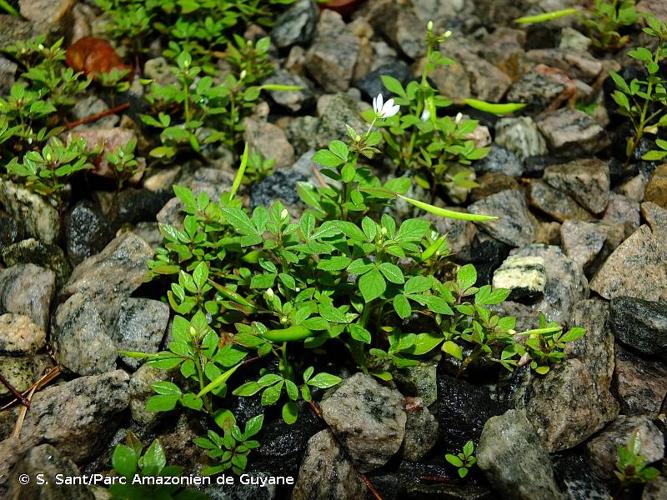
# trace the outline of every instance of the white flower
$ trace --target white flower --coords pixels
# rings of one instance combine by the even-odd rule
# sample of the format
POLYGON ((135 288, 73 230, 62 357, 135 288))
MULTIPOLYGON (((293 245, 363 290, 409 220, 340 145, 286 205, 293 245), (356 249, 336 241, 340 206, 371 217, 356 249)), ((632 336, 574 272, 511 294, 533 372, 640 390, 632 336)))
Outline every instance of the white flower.
POLYGON ((377 97, 373 99, 373 108, 375 112, 378 117, 384 119, 389 118, 397 114, 400 110, 400 106, 394 104, 394 100, 390 99, 386 102, 384 102, 383 96, 380 92, 377 97))
POLYGON ((460 124, 463 118, 463 114, 459 112, 456 116, 455 118, 455 122, 457 125, 460 124))
POLYGON ((283 221, 289 217, 289 213, 287 209, 286 208, 282 210, 280 216, 283 221))
POLYGON ((427 121, 429 120, 431 115, 430 114, 429 110, 426 108, 425 108, 422 113, 421 116, 421 120, 423 121, 427 121))

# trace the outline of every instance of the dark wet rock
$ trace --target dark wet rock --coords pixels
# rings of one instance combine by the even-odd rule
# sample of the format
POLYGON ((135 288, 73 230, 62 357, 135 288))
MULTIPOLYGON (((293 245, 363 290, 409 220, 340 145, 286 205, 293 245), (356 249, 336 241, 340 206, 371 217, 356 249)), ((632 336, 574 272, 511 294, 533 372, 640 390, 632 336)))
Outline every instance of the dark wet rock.
POLYGON ((469 262, 474 264, 477 270, 478 276, 477 286, 482 286, 487 284, 491 284, 493 273, 502 263, 509 253, 511 247, 497 240, 488 237, 485 239, 475 241, 472 246, 469 262))
POLYGON ((115 367, 115 361, 118 355, 117 348, 110 336, 108 324, 104 320, 97 303, 81 293, 75 293, 65 303, 60 305, 56 311, 52 331, 52 341, 56 358, 63 367, 75 373, 82 375, 88 375, 107 372, 115 367))
POLYGON ((504 190, 472 204, 467 209, 472 213, 498 216, 497 220, 480 223, 481 227, 493 237, 504 243, 514 246, 528 245, 534 241, 537 222, 528 209, 522 192, 517 190, 504 190))
POLYGON ((607 206, 609 199, 610 177, 608 164, 598 159, 583 159, 573 161, 569 163, 549 166, 544 170, 544 181, 557 189, 567 193, 586 209, 596 214, 602 213, 607 206))
POLYGON ((333 393, 321 403, 322 416, 333 432, 345 447, 351 459, 362 473, 382 466, 398 451, 405 435, 406 414, 403 408, 403 397, 398 391, 382 386, 371 376, 357 373, 340 384, 333 393))
POLYGON ((296 44, 303 45, 308 45, 314 36, 318 17, 318 10, 314 3, 310 0, 300 0, 291 6, 284 12, 276 18, 271 34, 272 40, 276 47, 283 49, 296 44))
POLYGON ((475 441, 479 438, 485 423, 490 417, 501 414, 508 409, 505 402, 487 386, 473 384, 463 379, 458 379, 440 372, 438 379, 438 398, 435 409, 435 414, 439 424, 441 438, 453 449, 460 449, 470 439, 475 441))
POLYGON ((311 170, 314 166, 312 158, 315 152, 311 150, 300 157, 290 168, 282 170, 278 170, 269 175, 258 183, 251 187, 250 200, 250 206, 253 208, 260 206, 270 206, 275 200, 281 200, 287 207, 302 206, 302 202, 297 193, 297 183, 309 181, 313 174, 311 170))
POLYGON ((609 145, 609 139, 604 129, 589 116, 581 111, 574 109, 564 108, 557 111, 543 115, 537 123, 538 128, 547 140, 550 151, 555 154, 559 154, 568 157, 575 157, 580 155, 593 154, 609 145))
POLYGON ((355 86, 361 91, 365 97, 370 99, 374 98, 381 92, 386 100, 394 95, 386 89, 382 81, 382 76, 388 75, 394 77, 405 86, 412 77, 409 67, 403 61, 396 61, 381 66, 376 69, 369 72, 360 79, 354 82, 355 86))
MULTIPOLYGON (((25 391, 31 386, 35 379, 35 365, 30 357, 0 356, 0 373, 8 383, 19 391, 25 391)), ((0 386, 0 398, 11 394, 9 389, 2 383, 0 386)))
POLYGON ((546 155, 548 151, 546 142, 532 118, 528 117, 518 117, 516 118, 504 118, 498 121, 495 132, 496 132, 495 143, 515 154, 520 160, 524 160, 529 157, 546 155))
POLYGON ((87 258, 100 252, 113 237, 113 225, 105 215, 91 201, 81 201, 74 206, 66 218, 65 223, 65 232, 66 248, 68 256, 73 265, 77 265, 87 258))
MULTIPOLYGON (((83 377, 54 386, 48 387, 34 395, 30 410, 26 416, 22 430, 19 448, 27 449, 42 443, 49 443, 76 462, 87 460, 101 451, 114 433, 110 431, 118 424, 117 415, 126 409, 129 403, 128 388, 128 376, 122 369, 98 375, 83 377)), ((10 412, 16 414, 19 409, 15 409, 10 412)))
POLYGON ((167 371, 144 364, 137 369, 132 375, 129 382, 130 409, 133 420, 143 426, 150 426, 156 422, 160 417, 160 413, 152 412, 146 410, 146 401, 155 394, 151 384, 168 379, 171 375, 167 371))
POLYGON ((25 188, 5 179, 0 179, 0 204, 4 206, 5 211, 11 215, 22 227, 22 232, 27 236, 36 238, 46 243, 53 243, 58 239, 60 232, 60 218, 57 210, 42 197, 25 188))
POLYGON ((632 417, 621 415, 609 426, 586 445, 587 451, 593 466, 599 474, 610 479, 614 477, 613 473, 616 468, 617 447, 626 445, 633 435, 639 444, 639 453, 645 457, 648 463, 656 462, 664 457, 664 440, 663 435, 655 424, 647 417, 632 417))
POLYGON ((508 102, 518 102, 527 104, 526 110, 532 112, 544 110, 566 90, 566 86, 555 78, 551 78, 548 74, 533 70, 523 75, 519 80, 512 84, 508 92, 507 97, 508 102))
POLYGON ((7 313, 0 316, 0 353, 20 354, 33 353, 45 346, 46 336, 44 329, 35 324, 30 317, 18 314, 7 313))
POLYGON ((478 201, 496 193, 506 190, 519 190, 520 186, 516 179, 500 172, 489 172, 484 174, 476 179, 478 186, 470 191, 470 200, 473 202, 478 201))
POLYGON ((0 255, 6 266, 11 266, 30 263, 45 268, 50 269, 56 274, 56 286, 61 287, 70 275, 71 267, 62 250, 58 245, 52 244, 47 244, 33 238, 30 238, 7 246, 0 251, 0 255))
POLYGON ((246 479, 247 482, 236 481, 233 485, 228 485, 213 485, 205 489, 204 492, 209 500, 276 500, 278 487, 270 483, 271 475, 265 472, 260 472, 254 471, 249 473, 246 479), (265 484, 260 483, 262 480, 270 480, 265 484))
POLYGON ((298 478, 292 496, 293 500, 305 500, 325 498, 343 498, 353 500, 363 500, 366 496, 366 487, 330 430, 324 430, 315 435, 309 440, 308 447, 300 468, 298 478))
POLYGON ((590 288, 606 299, 622 296, 627 296, 651 301, 662 300, 667 300, 667 251, 663 242, 653 234, 647 226, 643 225, 617 248, 607 259, 590 283, 590 288))
POLYGON ((402 393, 408 396, 417 397, 421 400, 424 406, 431 406, 437 399, 437 361, 420 361, 416 365, 394 370, 392 373, 395 382, 402 393))
POLYGON ((96 497, 89 487, 84 485, 57 485, 56 475, 61 475, 67 477, 78 477, 81 473, 74 462, 69 457, 62 455, 58 449, 50 444, 43 444, 29 449, 12 471, 9 490, 6 498, 11 499, 28 498, 38 500, 94 500, 96 497), (35 479, 40 474, 45 483, 40 484, 35 480, 26 485, 22 485, 15 479, 24 474, 35 479))
POLYGON ((160 191, 156 192, 146 189, 125 189, 117 195, 111 210, 111 214, 116 224, 131 223, 137 223, 141 221, 154 221, 157 214, 168 200, 172 197, 172 192, 168 191, 160 191))
POLYGON ((609 202, 602 218, 602 222, 609 225, 622 225, 624 229, 624 234, 626 238, 633 234, 640 226, 640 208, 639 203, 623 195, 611 192, 609 196, 609 202))
POLYGON ((528 191, 528 200, 531 205, 557 220, 561 222, 568 220, 589 220, 593 217, 569 196, 563 192, 553 188, 541 180, 531 180, 528 191))
POLYGON ((1 56, 0 57, 0 92, 4 95, 8 94, 11 87, 15 81, 15 75, 18 68, 17 64, 1 56))
POLYGON ((654 203, 664 208, 667 208, 667 163, 657 167, 653 173, 645 191, 645 201, 654 203))
POLYGON ((206 462, 206 458, 202 449, 193 445, 193 440, 202 434, 201 423, 192 418, 188 418, 184 413, 179 416, 174 418, 165 419, 165 426, 156 437, 161 443, 170 462, 183 467, 185 474, 197 474, 201 469, 201 464, 206 462))
MULTIPOLYGON (((116 321, 110 332, 110 337, 115 343, 118 350, 151 353, 157 352, 164 336, 169 318, 170 310, 168 305, 159 301, 141 298, 128 298, 121 301, 116 321)), ((134 358, 122 357, 123 362, 135 370, 143 361, 134 358)))
POLYGON ((339 14, 331 10, 324 10, 321 15, 317 27, 315 38, 306 55, 305 67, 311 76, 328 92, 334 92, 348 90, 359 50, 359 40, 349 29, 339 14))
POLYGON ((513 250, 510 256, 523 257, 537 257, 543 260, 547 278, 542 299, 531 306, 534 315, 542 311, 549 320, 563 323, 568 321, 573 305, 588 296, 588 284, 585 276, 573 260, 564 255, 559 246, 534 244, 513 250))
POLYGON ((132 233, 125 233, 116 238, 107 245, 102 252, 87 259, 77 266, 73 271, 68 282, 60 293, 64 297, 79 292, 91 299, 99 299, 106 303, 113 297, 129 295, 143 283, 146 271, 146 261, 153 256, 153 251, 145 241, 132 233))
POLYGON ((19 264, 0 271, 0 313, 7 312, 29 316, 37 325, 46 330, 48 323, 50 304, 55 292, 55 272, 30 264, 19 264))
POLYGON ((523 164, 514 153, 497 144, 493 144, 487 156, 483 159, 473 163, 473 167, 477 173, 497 172, 502 173, 511 177, 520 177, 523 173, 523 164))
POLYGON ((568 359, 553 368, 544 376, 534 378, 531 386, 524 395, 523 405, 519 403, 520 407, 524 408, 529 419, 535 428, 546 450, 552 452, 569 449, 583 442, 618 415, 618 404, 607 390, 597 386, 587 364, 577 359, 568 359))
POLYGON ((585 453, 577 449, 576 451, 554 456, 552 457, 554 470, 559 485, 568 499, 575 500, 600 500, 612 498, 612 493, 609 486, 606 482, 600 479, 591 466, 590 462, 585 453))
POLYGON ((667 238, 667 210, 651 202, 646 202, 641 204, 641 211, 644 218, 654 234, 658 237, 667 238))
POLYGON ((575 220, 568 220, 563 223, 560 229, 560 238, 564 252, 583 269, 593 262, 603 248, 608 236, 609 230, 607 226, 598 223, 575 220))
POLYGON ((667 303, 659 301, 649 301, 636 298, 619 296, 611 299, 611 328, 618 341, 630 348, 644 355, 655 356, 667 361, 667 303))
POLYGON ((20 13, 25 18, 40 26, 64 26, 69 21, 72 8, 76 5, 76 0, 19 0, 20 13))
POLYGON ((537 256, 509 256, 495 272, 493 278, 493 286, 497 288, 504 288, 511 291, 509 300, 534 299, 542 296, 546 285, 547 279, 546 270, 544 266, 544 258, 537 256))
POLYGON ((281 91, 269 91, 272 99, 278 104, 294 112, 297 112, 314 104, 315 101, 314 94, 310 87, 310 83, 302 77, 282 69, 277 69, 272 76, 265 81, 266 84, 274 84, 296 86, 301 88, 299 90, 281 91))
POLYGON ((18 241, 23 238, 23 229, 16 219, 2 210, 0 210, 0 248, 4 247, 18 241))
POLYGON ((644 359, 617 345, 616 350, 615 373, 615 388, 623 415, 645 415, 656 418, 660 412, 667 393, 667 368, 662 362, 644 359))
POLYGON ((274 160, 274 165, 276 169, 281 169, 289 167, 294 161, 294 149, 288 141, 284 131, 274 124, 249 118, 245 119, 245 126, 244 139, 248 144, 250 151, 256 152, 261 154, 263 158, 274 160))
POLYGON ((522 411, 510 410, 502 415, 493 417, 485 424, 477 450, 478 464, 493 487, 505 498, 528 500, 554 500, 564 498, 556 484, 550 457, 542 446, 535 430, 522 411))
POLYGON ((438 438, 438 423, 436 419, 423 402, 418 398, 409 398, 406 402, 406 412, 407 418, 405 426, 405 436, 402 449, 402 455, 406 460, 417 461, 424 457, 435 445, 438 438))

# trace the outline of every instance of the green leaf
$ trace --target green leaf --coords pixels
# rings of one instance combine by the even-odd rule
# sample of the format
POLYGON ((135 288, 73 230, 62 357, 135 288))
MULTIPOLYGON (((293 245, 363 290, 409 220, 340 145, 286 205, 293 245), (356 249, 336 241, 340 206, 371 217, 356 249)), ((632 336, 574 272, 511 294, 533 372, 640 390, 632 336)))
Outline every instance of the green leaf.
POLYGON ((114 450, 112 457, 112 465, 114 470, 124 477, 129 478, 135 474, 137 468, 138 458, 136 451, 130 447, 119 443, 114 450))
POLYGON ((442 347, 442 350, 453 357, 458 360, 463 360, 462 350, 460 346, 454 342, 449 340, 445 341, 442 347))
POLYGON ((431 289, 434 280, 431 277, 415 276, 407 280, 404 286, 404 292, 407 294, 413 294, 422 293, 431 289))
POLYGON ((512 103, 500 104, 490 103, 477 99, 467 98, 464 99, 464 103, 473 108, 481 111, 500 116, 515 113, 513 112, 519 111, 526 107, 526 104, 522 103, 512 103))
POLYGON ((393 306, 396 312, 401 319, 407 319, 412 314, 412 310, 409 301, 405 295, 399 294, 394 297, 393 302, 393 306))
POLYGON ((403 222, 399 228, 396 239, 402 241, 412 241, 417 242, 427 235, 430 229, 430 223, 423 219, 408 219, 403 222))
POLYGON ((181 391, 178 386, 170 382, 164 381, 160 381, 162 382, 157 382, 152 385, 153 390, 157 393, 161 395, 181 395, 181 391))
POLYGON ((143 475, 159 475, 162 470, 166 465, 166 458, 164 450, 158 440, 156 439, 151 444, 142 457, 142 469, 143 475))
POLYGON ((417 335, 414 346, 412 352, 413 355, 420 356, 425 354, 429 352, 439 345, 443 340, 442 336, 440 336, 428 333, 422 333, 417 335))
POLYGON ((515 19, 515 23, 524 25, 531 24, 541 23, 550 21, 558 19, 564 17, 577 14, 579 13, 579 9, 573 8, 568 8, 560 10, 548 12, 541 14, 530 16, 526 16, 515 19))
POLYGON ((468 440, 470 441, 467 441, 463 448, 463 452, 466 456, 471 457, 474 452, 474 444, 472 440, 468 440))
POLYGON ((339 384, 342 380, 340 377, 324 372, 319 373, 310 379, 307 383, 308 385, 322 389, 326 389, 334 386, 339 384))
POLYGON ((261 429, 263 425, 264 417, 263 413, 251 418, 247 421, 245 427, 244 434, 245 440, 257 434, 261 429))
POLYGON ((158 395, 150 397, 147 402, 145 407, 146 411, 153 412, 165 412, 173 410, 178 402, 180 398, 180 394, 171 394, 167 395, 158 395))
POLYGON ((352 338, 358 341, 366 344, 370 344, 372 339, 371 334, 368 330, 360 325, 354 323, 349 325, 350 334, 352 338))
POLYGON ((317 268, 322 270, 329 271, 340 271, 347 268, 351 261, 350 257, 342 256, 335 256, 330 258, 321 260, 320 261, 317 266, 317 268))
POLYGON ((499 217, 477 214, 473 214, 462 212, 458 212, 441 208, 398 194, 397 195, 398 197, 411 204, 427 212, 441 217, 474 222, 486 222, 495 220, 499 217))
POLYGON ((347 145, 343 142, 339 140, 332 140, 329 145, 329 150, 333 153, 339 158, 344 161, 348 160, 349 153, 349 149, 347 145))
POLYGON ((282 417, 285 422, 289 425, 293 424, 297 421, 298 417, 298 408, 297 404, 293 401, 289 401, 283 405, 282 410, 282 417))
POLYGON ((263 386, 254 381, 250 381, 243 384, 237 388, 233 391, 233 395, 239 396, 246 397, 252 396, 261 390, 263 386))
POLYGON ((457 274, 457 283, 460 288, 464 290, 470 288, 476 283, 477 279, 477 273, 474 265, 470 264, 466 264, 458 269, 457 274))
POLYGON ((393 77, 388 75, 381 76, 384 87, 395 95, 402 97, 406 97, 406 93, 401 84, 400 81, 393 77))
POLYGON ((268 388, 262 393, 261 402, 262 406, 269 406, 275 404, 280 398, 280 397, 284 383, 282 381, 268 388))
POLYGON ((387 262, 385 262, 379 265, 379 269, 386 279, 391 282, 397 284, 403 284, 405 281, 403 274, 400 268, 394 264, 387 262))
POLYGON ((461 467, 464 465, 462 460, 457 456, 452 454, 446 454, 445 458, 448 462, 456 467, 461 467))
POLYGON ((359 289, 366 303, 368 303, 382 295, 386 289, 386 282, 379 270, 374 269, 359 278, 358 283, 359 289))
POLYGON ((338 167, 344 163, 344 160, 342 159, 330 150, 318 150, 314 155, 312 161, 324 167, 334 168, 338 167))

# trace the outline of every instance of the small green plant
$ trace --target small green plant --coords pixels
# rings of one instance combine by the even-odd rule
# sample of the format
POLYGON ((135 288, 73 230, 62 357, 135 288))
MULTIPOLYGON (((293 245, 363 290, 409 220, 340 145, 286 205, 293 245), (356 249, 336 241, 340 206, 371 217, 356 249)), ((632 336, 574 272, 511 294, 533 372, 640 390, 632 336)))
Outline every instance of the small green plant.
POLYGON ((274 169, 274 165, 275 161, 272 159, 266 159, 258 152, 254 151, 249 154, 247 167, 243 179, 243 183, 247 185, 254 185, 262 180, 272 173, 274 169))
MULTIPOLYGON (((657 135, 660 129, 667 126, 667 94, 665 82, 660 74, 661 65, 667 57, 667 25, 652 16, 646 16, 648 26, 643 30, 648 34, 656 39, 656 48, 652 51, 644 47, 635 48, 628 52, 629 56, 643 64, 646 74, 645 79, 634 78, 630 82, 626 82, 618 73, 610 73, 617 89, 612 95, 613 99, 619 105, 618 112, 624 116, 628 117, 632 124, 634 134, 627 140, 626 151, 627 159, 632 159, 635 151, 639 144, 646 134, 657 135)), ((655 157, 656 153, 649 153, 647 160, 655 157)))
POLYGON ((136 173, 140 166, 140 162, 135 156, 135 152, 137 144, 136 139, 131 139, 130 141, 112 151, 106 153, 104 158, 113 171, 116 178, 117 186, 117 191, 121 190, 125 182, 131 178, 136 173))
POLYGON ((595 0, 594 4, 588 9, 569 8, 558 11, 554 11, 532 16, 519 17, 515 22, 525 25, 546 22, 568 16, 575 15, 583 25, 596 48, 606 51, 614 51, 622 48, 630 42, 630 36, 621 34, 622 29, 634 26, 640 17, 635 7, 635 0, 595 0))
POLYGON ((645 457, 640 454, 641 448, 641 443, 635 431, 625 446, 617 446, 617 458, 615 474, 623 486, 627 486, 631 484, 644 484, 653 481, 660 473, 658 469, 649 466, 645 457))
POLYGON ((451 32, 436 34, 433 30, 433 24, 429 23, 426 36, 427 52, 420 82, 412 81, 404 89, 399 81, 389 75, 382 78, 385 87, 392 93, 397 104, 408 110, 402 114, 390 117, 378 123, 383 133, 383 137, 387 144, 387 154, 399 169, 413 171, 415 181, 424 188, 431 190, 434 198, 437 186, 445 186, 451 195, 458 199, 457 190, 467 190, 476 186, 473 173, 468 167, 473 161, 484 158, 490 149, 477 147, 471 135, 478 126, 478 121, 463 118, 460 114, 455 117, 439 115, 440 110, 451 105, 451 101, 437 93, 429 81, 429 76, 437 66, 452 64, 452 60, 443 56, 438 49, 439 45, 444 42, 451 36, 451 32))
POLYGON ((216 416, 215 423, 224 431, 222 436, 213 430, 209 430, 206 437, 195 438, 194 443, 198 446, 206 450, 209 457, 220 464, 207 467, 202 470, 203 475, 213 475, 221 473, 231 468, 234 473, 240 474, 246 469, 249 453, 260 446, 259 442, 251 438, 259 433, 263 425, 264 415, 261 414, 251 418, 246 422, 243 433, 237 424, 234 415, 229 411, 223 411, 216 416))
POLYGON ((78 172, 92 168, 92 166, 88 160, 90 154, 86 152, 86 143, 82 138, 66 144, 56 137, 52 137, 41 151, 28 151, 20 162, 15 158, 6 165, 7 173, 20 179, 31 189, 44 196, 58 201, 61 191, 65 188, 68 178, 78 172))
POLYGON ((457 471, 460 478, 465 478, 468 474, 471 468, 476 464, 477 460, 474 453, 476 449, 472 440, 471 440, 464 444, 461 452, 455 455, 453 454, 446 454, 445 458, 447 462, 456 467, 457 467, 457 471))
POLYGON ((8 14, 14 16, 19 16, 19 12, 6 0, 0 0, 0 10, 2 10, 8 14))
POLYGON ((168 465, 163 447, 157 439, 145 450, 137 437, 130 432, 127 436, 124 444, 119 444, 115 447, 112 457, 112 466, 115 473, 124 479, 124 484, 114 484, 108 489, 113 498, 119 500, 138 500, 148 498, 202 500, 208 499, 206 495, 195 490, 186 489, 176 485, 161 484, 160 478, 167 478, 183 475, 182 467, 168 465), (158 478, 155 480, 145 481, 141 478, 158 478), (154 483, 153 485, 142 485, 142 481, 147 484, 154 483))

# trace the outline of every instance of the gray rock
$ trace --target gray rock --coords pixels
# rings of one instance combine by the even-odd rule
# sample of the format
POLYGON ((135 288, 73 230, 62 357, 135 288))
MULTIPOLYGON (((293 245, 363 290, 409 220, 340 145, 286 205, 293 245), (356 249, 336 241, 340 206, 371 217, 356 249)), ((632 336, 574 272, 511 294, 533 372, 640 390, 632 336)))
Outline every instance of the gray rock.
POLYGON ((667 361, 667 303, 659 301, 649 301, 635 298, 618 296, 611 300, 611 318, 610 325, 613 332, 619 342, 644 355, 655 356, 667 361))
MULTIPOLYGON (((454 38, 441 49, 441 52, 461 64, 470 84, 473 96, 481 100, 493 102, 497 102, 501 100, 509 88, 512 82, 509 76, 480 56, 465 43, 457 43, 461 38, 454 38)), ((479 51, 483 54, 483 47, 479 47, 479 51)))
POLYGON ((559 45, 559 49, 569 50, 581 53, 587 52, 590 47, 592 40, 584 35, 580 32, 570 27, 564 27, 561 31, 561 37, 559 45))
POLYGON ((56 480, 56 475, 62 475, 68 477, 78 477, 81 473, 75 463, 69 458, 61 454, 59 450, 50 444, 44 444, 30 448, 12 471, 10 485, 7 498, 12 499, 28 498, 38 500, 94 500, 96 497, 89 487, 84 485, 57 485, 56 480), (31 479, 41 475, 45 482, 40 484, 35 480, 26 485, 22 485, 15 479, 23 474, 27 474, 31 479))
POLYGON ((658 166, 653 172, 645 190, 645 200, 648 202, 652 202, 664 208, 667 208, 667 163, 658 166))
POLYGON ((99 299, 105 303, 113 296, 128 296, 143 283, 146 271, 146 261, 153 256, 153 251, 147 243, 133 233, 125 233, 112 240, 100 253, 85 260, 74 269, 68 282, 60 293, 65 297, 79 292, 92 299, 99 299))
POLYGON ((177 84, 178 80, 171 70, 169 63, 164 57, 158 57, 156 58, 152 58, 147 60, 144 65, 144 73, 145 77, 151 79, 157 84, 164 86, 172 84, 177 84))
POLYGON ((357 373, 343 382, 321 405, 323 418, 345 447, 350 457, 361 472, 366 472, 382 466, 399 450, 405 434, 406 413, 403 409, 403 398, 398 391, 382 386, 371 376, 357 373))
POLYGON ((272 40, 276 47, 281 48, 286 48, 296 44, 303 45, 308 45, 311 41, 314 35, 318 18, 318 10, 314 3, 310 0, 299 0, 276 18, 271 34, 272 40))
POLYGON ((43 198, 29 190, 5 179, 0 179, 0 203, 11 216, 21 224, 24 234, 38 239, 46 243, 52 243, 56 241, 60 233, 60 218, 57 210, 43 198))
POLYGON ((650 464, 664 458, 664 440, 663 435, 655 424, 647 417, 632 417, 621 415, 608 427, 586 445, 587 452, 594 468, 600 475, 609 479, 616 477, 612 474, 616 468, 617 447, 626 445, 633 435, 639 443, 639 452, 650 464))
POLYGON ((328 92, 344 91, 348 89, 353 75, 354 68, 359 50, 359 40, 348 28, 340 15, 332 10, 324 10, 321 15, 318 24, 315 38, 310 48, 306 54, 305 67, 312 77, 328 92))
POLYGON ((35 324, 30 317, 22 315, 9 313, 0 316, 0 353, 21 354, 25 354, 34 353, 44 347, 46 339, 46 335, 44 329, 35 324))
POLYGON ((502 173, 511 177, 520 177, 523 173, 523 165, 521 161, 514 153, 502 147, 497 144, 493 144, 487 156, 481 160, 474 162, 473 167, 477 173, 496 172, 502 173))
POLYGON ((65 303, 60 305, 56 311, 52 332, 52 341, 56 358, 61 365, 72 372, 82 375, 88 375, 106 372, 115 368, 115 361, 118 355, 117 348, 110 336, 108 324, 103 318, 96 301, 92 301, 85 294, 75 293, 65 303))
MULTIPOLYGON (((33 361, 28 357, 0 356, 0 373, 10 385, 20 391, 24 391, 31 386, 35 379, 35 367, 33 361)), ((0 384, 0 398, 10 394, 9 390, 4 384, 0 384)))
POLYGON ((606 299, 622 296, 633 297, 651 301, 662 300, 667 300, 667 250, 663 242, 653 234, 647 226, 643 225, 617 248, 604 263, 590 283, 590 288, 606 299))
POLYGON ((0 24, 3 28, 0 32, 0 48, 4 48, 20 41, 25 41, 33 36, 33 24, 17 16, 13 16, 8 14, 0 14, 0 24))
POLYGON ((597 387, 588 366, 578 359, 568 359, 551 369, 544 377, 535 378, 523 401, 523 406, 529 419, 534 426, 546 450, 552 452, 569 449, 583 442, 618 415, 618 405, 608 391, 597 387))
POLYGON ((571 157, 596 153, 609 145, 609 139, 604 129, 585 113, 576 109, 562 108, 562 109, 546 114, 537 122, 537 126, 548 142, 550 151, 555 154, 571 157))
POLYGON ((278 169, 286 168, 293 164, 294 160, 294 149, 288 141, 284 131, 276 125, 263 121, 248 118, 244 121, 245 125, 244 139, 251 151, 260 153, 266 159, 270 159, 274 160, 274 166, 278 169))
POLYGON ((501 288, 510 289, 511 293, 508 299, 515 300, 524 298, 531 299, 542 297, 547 282, 547 278, 544 260, 541 256, 517 256, 513 255, 508 257, 494 273, 493 278, 493 286, 497 288, 501 288))
POLYGON ((561 243, 566 255, 576 262, 584 270, 597 256, 603 248, 608 236, 608 228, 602 224, 584 221, 574 220, 568 220, 561 225, 560 232, 561 243))
POLYGON ((314 116, 307 116, 299 116, 295 117, 290 121, 285 130, 289 141, 294 147, 296 155, 302 155, 314 147, 313 139, 317 134, 317 130, 320 124, 320 119, 314 116))
MULTIPOLYGON (((641 500, 659 500, 667 498, 667 479, 665 476, 661 475, 649 483, 645 486, 642 495, 641 500)), ((663 18, 667 20, 667 10, 665 10, 663 14, 663 18)))
POLYGON ((437 399, 437 361, 422 361, 415 365, 395 370, 392 374, 397 385, 403 394, 420 398, 424 406, 431 406, 437 399))
POLYGON ((470 205, 468 209, 471 213, 497 216, 498 220, 480 223, 479 225, 494 238, 502 242, 515 247, 530 244, 535 240, 537 222, 528 209, 522 192, 517 190, 505 190, 487 197, 470 205))
MULTIPOLYGON (((119 350, 144 352, 145 353, 156 353, 163 339, 169 318, 170 310, 168 305, 159 301, 141 298, 126 298, 121 301, 117 318, 109 334, 119 350)), ((136 358, 122 357, 123 362, 134 369, 138 368, 142 361, 136 358)))
POLYGON ((598 214, 604 211, 609 201, 610 180, 609 167, 607 163, 597 159, 581 159, 564 164, 548 166, 544 172, 544 181, 559 190, 566 192, 585 208, 593 213, 598 214))
POLYGON ((643 359, 626 350, 620 346, 616 346, 615 383, 616 391, 620 403, 621 413, 625 415, 645 415, 655 418, 660 412, 667 393, 667 368, 662 362, 643 359))
POLYGON ((265 81, 266 84, 273 84, 299 86, 300 90, 280 91, 268 91, 272 99, 278 104, 294 112, 300 111, 301 109, 310 105, 314 102, 314 95, 310 87, 310 83, 300 76, 281 69, 277 69, 272 76, 265 81))
POLYGON ((7 266, 12 266, 22 264, 34 264, 38 266, 50 269, 56 274, 56 285, 59 287, 63 285, 69 276, 71 271, 71 267, 65 256, 63 250, 57 244, 47 244, 33 238, 30 238, 7 246, 0 251, 0 255, 7 266))
POLYGON ((20 13, 25 18, 33 22, 39 26, 64 26, 70 18, 71 11, 77 0, 19 0, 20 13))
POLYGON ((406 460, 417 461, 423 458, 435 445, 438 438, 438 423, 436 419, 423 402, 418 398, 409 398, 406 402, 406 412, 407 418, 405 426, 405 437, 403 442, 402 455, 406 460))
POLYGON ((145 363, 137 369, 132 375, 129 382, 130 411, 134 421, 143 426, 150 427, 159 420, 161 414, 145 410, 147 400, 156 394, 151 385, 157 382, 167 380, 170 376, 169 372, 161 369, 155 368, 145 363))
POLYGON ((0 313, 8 312, 25 315, 31 318, 37 325, 46 330, 48 323, 50 304, 55 292, 55 272, 30 264, 19 264, 0 271, 0 313))
MULTIPOLYGON (((355 99, 350 94, 344 93, 338 93, 324 100, 324 95, 318 102, 318 112, 320 119, 315 130, 315 141, 318 148, 324 148, 333 140, 347 140, 346 124, 356 130, 361 131, 367 129, 367 124, 360 118, 361 108, 361 103, 355 99)), ((313 138, 311 134, 309 138, 309 149, 313 147, 313 138)))
POLYGON ((512 256, 523 257, 539 257, 543 259, 546 272, 547 280, 541 300, 531 305, 526 313, 534 318, 539 312, 543 313, 548 320, 560 323, 567 323, 574 304, 588 296, 588 283, 582 271, 573 260, 564 255, 560 247, 540 244, 534 244, 510 251, 512 256))
POLYGON ((15 81, 15 75, 18 68, 17 64, 1 56, 0 57, 0 92, 4 95, 8 94, 11 87, 15 81))
POLYGON ((377 32, 381 33, 390 41, 391 45, 397 48, 411 59, 416 59, 425 54, 424 32, 425 22, 421 22, 414 10, 394 0, 379 0, 367 3, 368 8, 365 16, 377 32))
POLYGON ((311 500, 329 498, 356 500, 362 500, 366 498, 366 489, 364 484, 330 430, 323 430, 310 438, 307 449, 302 462, 292 496, 292 500, 311 500))
POLYGON ((667 238, 667 210, 651 202, 646 202, 641 204, 641 213, 654 234, 658 237, 663 238, 667 238))
POLYGON ((542 447, 535 431, 523 412, 509 409, 505 414, 489 419, 485 425, 477 450, 478 465, 492 485, 504 498, 522 500, 554 500, 564 498, 556 484, 550 458, 548 454, 542 447))
POLYGON ((521 160, 535 156, 542 156, 548 153, 547 144, 532 118, 528 117, 519 117, 515 118, 502 118, 497 122, 495 132, 496 132, 495 143, 512 152, 521 160))
MULTIPOLYGON (((609 201, 603 217, 602 222, 609 225, 622 225, 624 229, 624 234, 626 238, 633 234, 640 226, 640 208, 639 203, 623 195, 611 192, 609 196, 609 201)), ((618 244, 622 243, 619 240, 618 244)))
POLYGON ((507 94, 507 98, 508 102, 518 102, 527 104, 527 111, 534 112, 542 111, 546 108, 560 96, 566 90, 566 86, 562 83, 542 72, 533 70, 524 74, 517 82, 513 83, 507 94))
POLYGON ((590 214, 573 200, 571 197, 561 191, 553 188, 541 180, 532 180, 529 185, 528 196, 529 203, 533 206, 557 220, 561 222, 568 220, 589 220, 592 218, 590 214))
MULTIPOLYGON (((94 95, 90 95, 79 100, 72 108, 71 112, 74 119, 79 120, 86 118, 90 116, 103 113, 109 110, 109 107, 104 100, 94 95)), ((82 124, 72 129, 78 131, 84 129, 98 129, 102 128, 109 129, 117 126, 120 120, 119 116, 115 114, 111 114, 100 119, 90 124, 82 124)), ((173 83, 178 83, 172 73, 173 83)), ((152 77, 146 75, 147 79, 152 77)), ((148 62, 145 66, 148 67, 148 62)))
MULTIPOLYGON (((78 378, 37 392, 33 398, 30 410, 26 416, 20 438, 20 446, 25 449, 44 443, 49 443, 76 462, 82 462, 93 457, 102 450, 113 435, 112 429, 120 423, 117 416, 129 406, 128 376, 122 369, 99 375, 78 378)), ((15 417, 18 409, 11 410, 15 417)))

